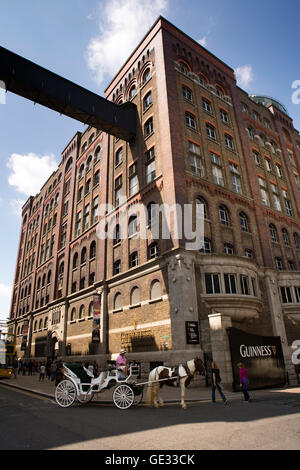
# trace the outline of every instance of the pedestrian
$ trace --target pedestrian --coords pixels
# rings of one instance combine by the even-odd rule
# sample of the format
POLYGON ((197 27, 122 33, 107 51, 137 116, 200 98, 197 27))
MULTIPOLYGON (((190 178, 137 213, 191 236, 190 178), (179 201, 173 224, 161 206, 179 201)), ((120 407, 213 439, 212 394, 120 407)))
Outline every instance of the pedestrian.
POLYGON ((38 363, 35 359, 33 362, 33 368, 34 372, 38 372, 38 363))
POLYGON ((26 374, 27 367, 27 363, 24 363, 22 366, 22 375, 25 376, 26 374))
POLYGON ((249 403, 250 397, 248 391, 248 386, 249 382, 247 369, 245 368, 244 364, 240 362, 240 363, 236 364, 239 369, 239 375, 240 387, 242 387, 242 389, 244 396, 244 403, 249 403))
POLYGON ((55 379, 57 366, 56 365, 54 362, 52 362, 49 370, 50 378, 51 381, 54 381, 55 379))
POLYGON ((44 364, 42 363, 40 367, 40 376, 39 381, 44 381, 45 376, 45 372, 46 368, 44 364))
POLYGON ((33 374, 33 363, 31 359, 28 364, 28 377, 29 375, 32 376, 33 374))
POLYGON ((18 376, 22 371, 22 361, 20 357, 18 360, 18 376))
POLYGON ((215 393, 216 389, 217 389, 225 405, 229 404, 227 399, 223 392, 223 388, 221 384, 221 381, 220 370, 216 362, 212 360, 212 403, 216 403, 215 397, 215 393))

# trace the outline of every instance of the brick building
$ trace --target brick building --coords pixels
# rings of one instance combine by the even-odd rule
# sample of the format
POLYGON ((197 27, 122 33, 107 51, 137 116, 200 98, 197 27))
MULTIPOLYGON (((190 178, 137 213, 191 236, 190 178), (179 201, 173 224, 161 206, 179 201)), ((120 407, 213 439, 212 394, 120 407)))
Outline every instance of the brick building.
POLYGON ((250 333, 281 337, 286 369, 293 381, 295 373, 291 360, 291 343, 300 336, 300 191, 300 136, 285 108, 275 100, 266 97, 250 96, 237 86, 233 70, 166 20, 160 17, 117 74, 105 91, 106 98, 118 104, 131 100, 138 109, 138 129, 136 139, 129 143, 89 127, 84 133, 77 133, 63 151, 60 164, 36 196, 29 198, 22 210, 22 223, 9 325, 16 332, 19 355, 43 358, 56 354, 82 360, 88 357, 103 364, 124 346, 129 352, 129 357, 141 361, 147 368, 155 362, 173 363, 193 357, 199 353, 214 357, 221 365, 226 382, 231 382, 231 365, 226 327, 233 326, 250 333), (204 204, 205 245, 201 250, 186 250, 186 240, 177 235, 179 219, 171 218, 169 239, 152 239, 152 203, 169 205, 204 204), (136 237, 140 214, 136 211, 141 203, 147 208, 146 238, 136 237), (187 322, 199 324, 199 344, 188 344, 186 333, 187 322), (95 308, 100 308, 99 342, 92 342, 92 327, 95 308), (130 210, 125 222, 127 237, 120 237, 122 208, 130 210), (114 227, 113 236, 106 239, 100 236, 106 224, 114 227), (112 205, 104 212, 98 209, 105 204, 112 205))

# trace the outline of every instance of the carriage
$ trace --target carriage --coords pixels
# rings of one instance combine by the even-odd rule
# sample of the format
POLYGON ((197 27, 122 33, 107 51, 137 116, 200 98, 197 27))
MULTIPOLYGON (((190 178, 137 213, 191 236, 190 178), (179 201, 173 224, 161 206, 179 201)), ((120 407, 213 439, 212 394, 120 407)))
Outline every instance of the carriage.
POLYGON ((83 365, 75 363, 66 363, 61 370, 63 377, 56 387, 55 392, 55 399, 58 405, 64 408, 70 407, 76 400, 80 403, 84 404, 90 402, 93 398, 95 394, 103 392, 109 389, 114 388, 112 395, 113 401, 116 407, 123 410, 140 403, 143 397, 143 384, 137 385, 136 381, 140 376, 140 366, 134 363, 130 364, 128 377, 124 377, 122 370, 116 368, 115 361, 108 361, 107 371, 101 372, 97 378, 86 368, 83 365))

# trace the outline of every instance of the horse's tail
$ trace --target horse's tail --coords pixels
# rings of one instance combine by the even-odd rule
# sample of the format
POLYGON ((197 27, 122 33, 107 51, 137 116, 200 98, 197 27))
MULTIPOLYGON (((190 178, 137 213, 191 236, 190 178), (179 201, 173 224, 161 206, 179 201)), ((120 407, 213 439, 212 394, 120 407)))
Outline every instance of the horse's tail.
POLYGON ((156 369, 153 369, 150 373, 148 379, 148 384, 146 394, 146 404, 151 405, 153 405, 154 398, 153 387, 153 382, 155 379, 156 369))

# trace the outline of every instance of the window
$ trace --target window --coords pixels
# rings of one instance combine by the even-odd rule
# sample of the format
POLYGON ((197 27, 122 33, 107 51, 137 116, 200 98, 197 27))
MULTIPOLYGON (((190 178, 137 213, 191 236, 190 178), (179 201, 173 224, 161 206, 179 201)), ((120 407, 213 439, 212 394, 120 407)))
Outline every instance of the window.
POLYGON ((146 151, 145 155, 145 159, 146 163, 148 163, 155 158, 155 150, 154 152, 155 148, 153 147, 150 148, 150 149, 146 151))
POLYGON ((220 109, 220 117, 222 122, 226 124, 230 123, 229 122, 229 119, 228 114, 224 109, 220 109))
POLYGON ((289 260, 288 261, 288 269, 291 270, 295 270, 295 263, 293 261, 289 260))
POLYGON ((81 252, 81 264, 82 264, 86 263, 87 251, 85 247, 84 247, 81 252))
POLYGON ((233 255, 234 253, 234 249, 232 245, 227 243, 225 243, 224 246, 224 253, 229 255, 233 255))
POLYGON ((98 220, 98 195, 95 199, 94 197, 93 203, 92 214, 92 222, 93 224, 97 222, 98 220))
POLYGON ((189 141, 189 151, 190 159, 191 171, 195 174, 201 177, 205 176, 204 175, 204 172, 202 160, 200 157, 200 146, 194 143, 189 141))
POLYGON ((201 197, 197 197, 196 200, 196 204, 200 204, 203 205, 204 219, 208 219, 208 208, 207 203, 205 199, 201 197))
POLYGON ((183 98, 190 102, 192 102, 193 101, 192 90, 185 86, 182 86, 182 88, 183 98))
POLYGON ((228 211, 224 206, 220 206, 219 211, 220 221, 222 225, 228 226, 229 224, 229 216, 228 211))
POLYGON ((136 252, 134 252, 130 255, 129 260, 129 268, 132 268, 138 265, 138 253, 136 252))
POLYGON ((84 172, 84 165, 83 163, 80 167, 78 175, 79 179, 79 180, 83 178, 84 172))
POLYGON ((205 276, 206 292, 208 294, 217 294, 221 293, 221 289, 220 274, 207 274, 206 272, 205 276))
POLYGON ((208 83, 206 78, 204 76, 200 75, 199 76, 199 83, 203 86, 205 87, 207 84, 208 83))
POLYGON ((279 271, 283 270, 282 258, 281 260, 281 258, 277 258, 276 256, 275 261, 275 263, 276 269, 281 270, 279 271))
POLYGON ((293 303, 293 296, 291 287, 282 287, 280 288, 281 292, 282 302, 285 303, 293 303))
POLYGON ((76 281, 72 283, 71 289, 71 293, 75 293, 77 289, 77 285, 76 281))
POLYGON ((64 247, 66 243, 67 229, 67 224, 64 224, 62 227, 61 243, 61 247, 64 247))
POLYGON ((121 240, 120 235, 121 237, 120 232, 120 226, 121 225, 117 224, 114 229, 113 241, 113 245, 115 245, 119 243, 120 243, 121 240))
POLYGON ((86 230, 88 228, 89 224, 90 205, 89 204, 85 206, 84 213, 84 230, 86 230))
POLYGON ((276 164, 276 168, 277 174, 279 178, 283 178, 283 174, 281 166, 282 165, 276 164))
POLYGON ((271 161, 267 158, 265 158, 265 162, 266 166, 268 172, 272 172, 273 171, 272 168, 271 161))
POLYGON ((144 125, 144 136, 145 138, 151 135, 154 131, 153 122, 153 118, 151 117, 152 118, 148 119, 144 125))
POLYGON ((90 246, 90 259, 94 259, 96 256, 96 243, 97 242, 93 241, 90 246))
POLYGON ((65 195, 67 195, 70 191, 70 179, 68 179, 65 183, 65 195))
POLYGON ((76 252, 73 257, 73 269, 76 269, 78 266, 78 253, 76 252))
POLYGON ((206 124, 206 130, 207 136, 211 139, 216 140, 216 132, 215 127, 207 123, 206 124))
POLYGON ((137 92, 135 84, 130 90, 129 95, 129 99, 133 99, 136 95, 137 92))
POLYGON ((245 258, 246 257, 252 259, 254 258, 254 254, 252 250, 247 248, 244 251, 245 258))
POLYGON ((121 271, 121 262, 122 261, 118 260, 114 262, 113 267, 113 275, 116 275, 120 273, 121 271))
POLYGON ((56 235, 52 235, 51 239, 50 248, 50 252, 49 256, 52 257, 54 252, 55 236, 56 235))
POLYGON ((79 312, 79 317, 77 318, 81 319, 85 317, 85 307, 86 306, 82 305, 81 304, 79 312))
POLYGON ((284 201, 287 215, 292 217, 293 215, 292 207, 291 204, 290 200, 286 199, 284 201))
POLYGON ((244 213, 240 213, 240 222, 241 230, 244 232, 249 232, 248 221, 247 217, 244 213))
POLYGON ((99 161, 100 159, 101 150, 101 146, 98 146, 96 149, 94 156, 94 161, 95 163, 99 161))
POLYGON ((152 94, 150 90, 145 96, 143 100, 143 111, 146 111, 152 104, 152 94))
POLYGON ((242 192, 241 184, 241 180, 240 177, 235 174, 233 174, 231 175, 232 179, 233 190, 237 193, 241 194, 242 192))
POLYGON ((230 274, 224 274, 225 290, 226 294, 237 294, 236 275, 230 274))
POLYGON ((130 197, 134 195, 138 192, 138 175, 135 175, 130 178, 129 179, 129 195, 130 197))
POLYGON ((192 129, 196 130, 196 125, 195 116, 192 114, 188 112, 185 112, 185 120, 187 127, 188 127, 192 129))
POLYGON ((87 195, 90 191, 91 183, 91 179, 89 178, 86 183, 85 186, 85 195, 87 195))
POLYGON ((254 135, 253 130, 250 126, 249 128, 247 128, 248 135, 250 139, 250 140, 254 140, 254 135))
POLYGON ((123 149, 122 147, 118 149, 115 155, 115 166, 117 166, 121 164, 122 162, 122 157, 123 149))
POLYGON ((221 160, 219 156, 214 153, 210 153, 211 162, 216 165, 221 166, 221 160))
POLYGON ((137 217, 135 216, 131 216, 129 220, 128 227, 128 235, 129 237, 134 236, 137 232, 137 217))
POLYGON ((289 238, 287 230, 284 227, 282 230, 282 235, 283 241, 285 246, 289 246, 289 238))
POLYGON ((228 134, 225 134, 225 144, 228 149, 233 150, 234 150, 233 138, 228 134))
POLYGON ((121 293, 117 293, 114 298, 114 307, 113 305, 114 310, 118 310, 122 308, 122 298, 121 293))
POLYGON ((122 175, 119 176, 119 177, 115 179, 115 205, 117 206, 119 205, 122 194, 122 175))
POLYGON ((204 244, 202 248, 200 250, 201 253, 207 253, 205 254, 212 253, 211 240, 207 238, 204 238, 204 244))
POLYGON ((75 236, 78 236, 80 234, 81 228, 81 217, 82 213, 81 211, 77 213, 75 227, 75 236))
POLYGON ((131 292, 130 297, 130 305, 136 305, 140 303, 140 289, 138 287, 134 287, 131 292))
POLYGON ((93 184, 94 187, 99 184, 100 180, 100 172, 98 169, 94 175, 93 184))
POLYGON ((81 290, 85 288, 85 277, 84 277, 80 279, 80 290, 81 290))
POLYGON ((73 163, 73 159, 71 158, 70 158, 67 163, 66 165, 65 172, 67 173, 72 167, 73 163))
POLYGON ((299 303, 300 303, 300 287, 296 287, 295 285, 296 302, 299 303))
POLYGON ((214 183, 221 186, 224 186, 224 183, 222 169, 219 167, 215 165, 212 165, 212 172, 214 183))
POLYGON ((202 106, 205 111, 211 114, 212 114, 212 112, 211 103, 207 100, 204 98, 202 98, 202 106))
POLYGON ((274 207, 275 205, 276 210, 281 211, 281 206, 279 198, 277 195, 278 194, 273 193, 274 207))
POLYGON ((68 213, 68 209, 69 201, 66 201, 64 204, 63 212, 63 216, 66 216, 68 213))
POLYGON ((83 186, 81 186, 78 191, 77 198, 77 202, 80 202, 82 200, 83 190, 83 186))
POLYGON ((250 295, 249 280, 248 276, 242 275, 240 275, 241 293, 244 295, 250 295))
POLYGON ((295 232, 293 236, 294 240, 295 248, 298 249, 300 249, 300 242, 299 235, 296 233, 295 232))
POLYGON ((259 156, 258 152, 254 151, 252 152, 254 160, 254 161, 256 165, 261 166, 261 162, 260 155, 259 156))
POLYGON ((270 206, 269 197, 267 191, 261 187, 260 188, 261 195, 262 201, 262 203, 267 206, 270 206))
POLYGON ((148 249, 148 259, 154 259, 158 257, 159 255, 159 251, 158 244, 155 242, 151 244, 148 249))
POLYGON ((150 300, 157 299, 161 298, 162 294, 161 284, 160 281, 156 280, 151 283, 150 292, 150 300))
POLYGON ((151 77, 151 75, 150 68, 147 68, 143 75, 142 82, 142 84, 145 84, 151 77))
POLYGON ((71 315, 70 320, 73 321, 76 319, 76 310, 74 307, 71 312, 71 315))
POLYGON ((277 233, 277 231, 274 225, 270 223, 269 228, 271 239, 274 242, 278 242, 277 233))
POLYGON ((153 181, 155 179, 156 175, 155 160, 151 160, 153 161, 146 165, 146 182, 149 183, 153 181))
POLYGON ((150 227, 153 223, 156 224, 158 223, 158 217, 157 206, 155 202, 150 202, 147 207, 147 225, 150 227))

